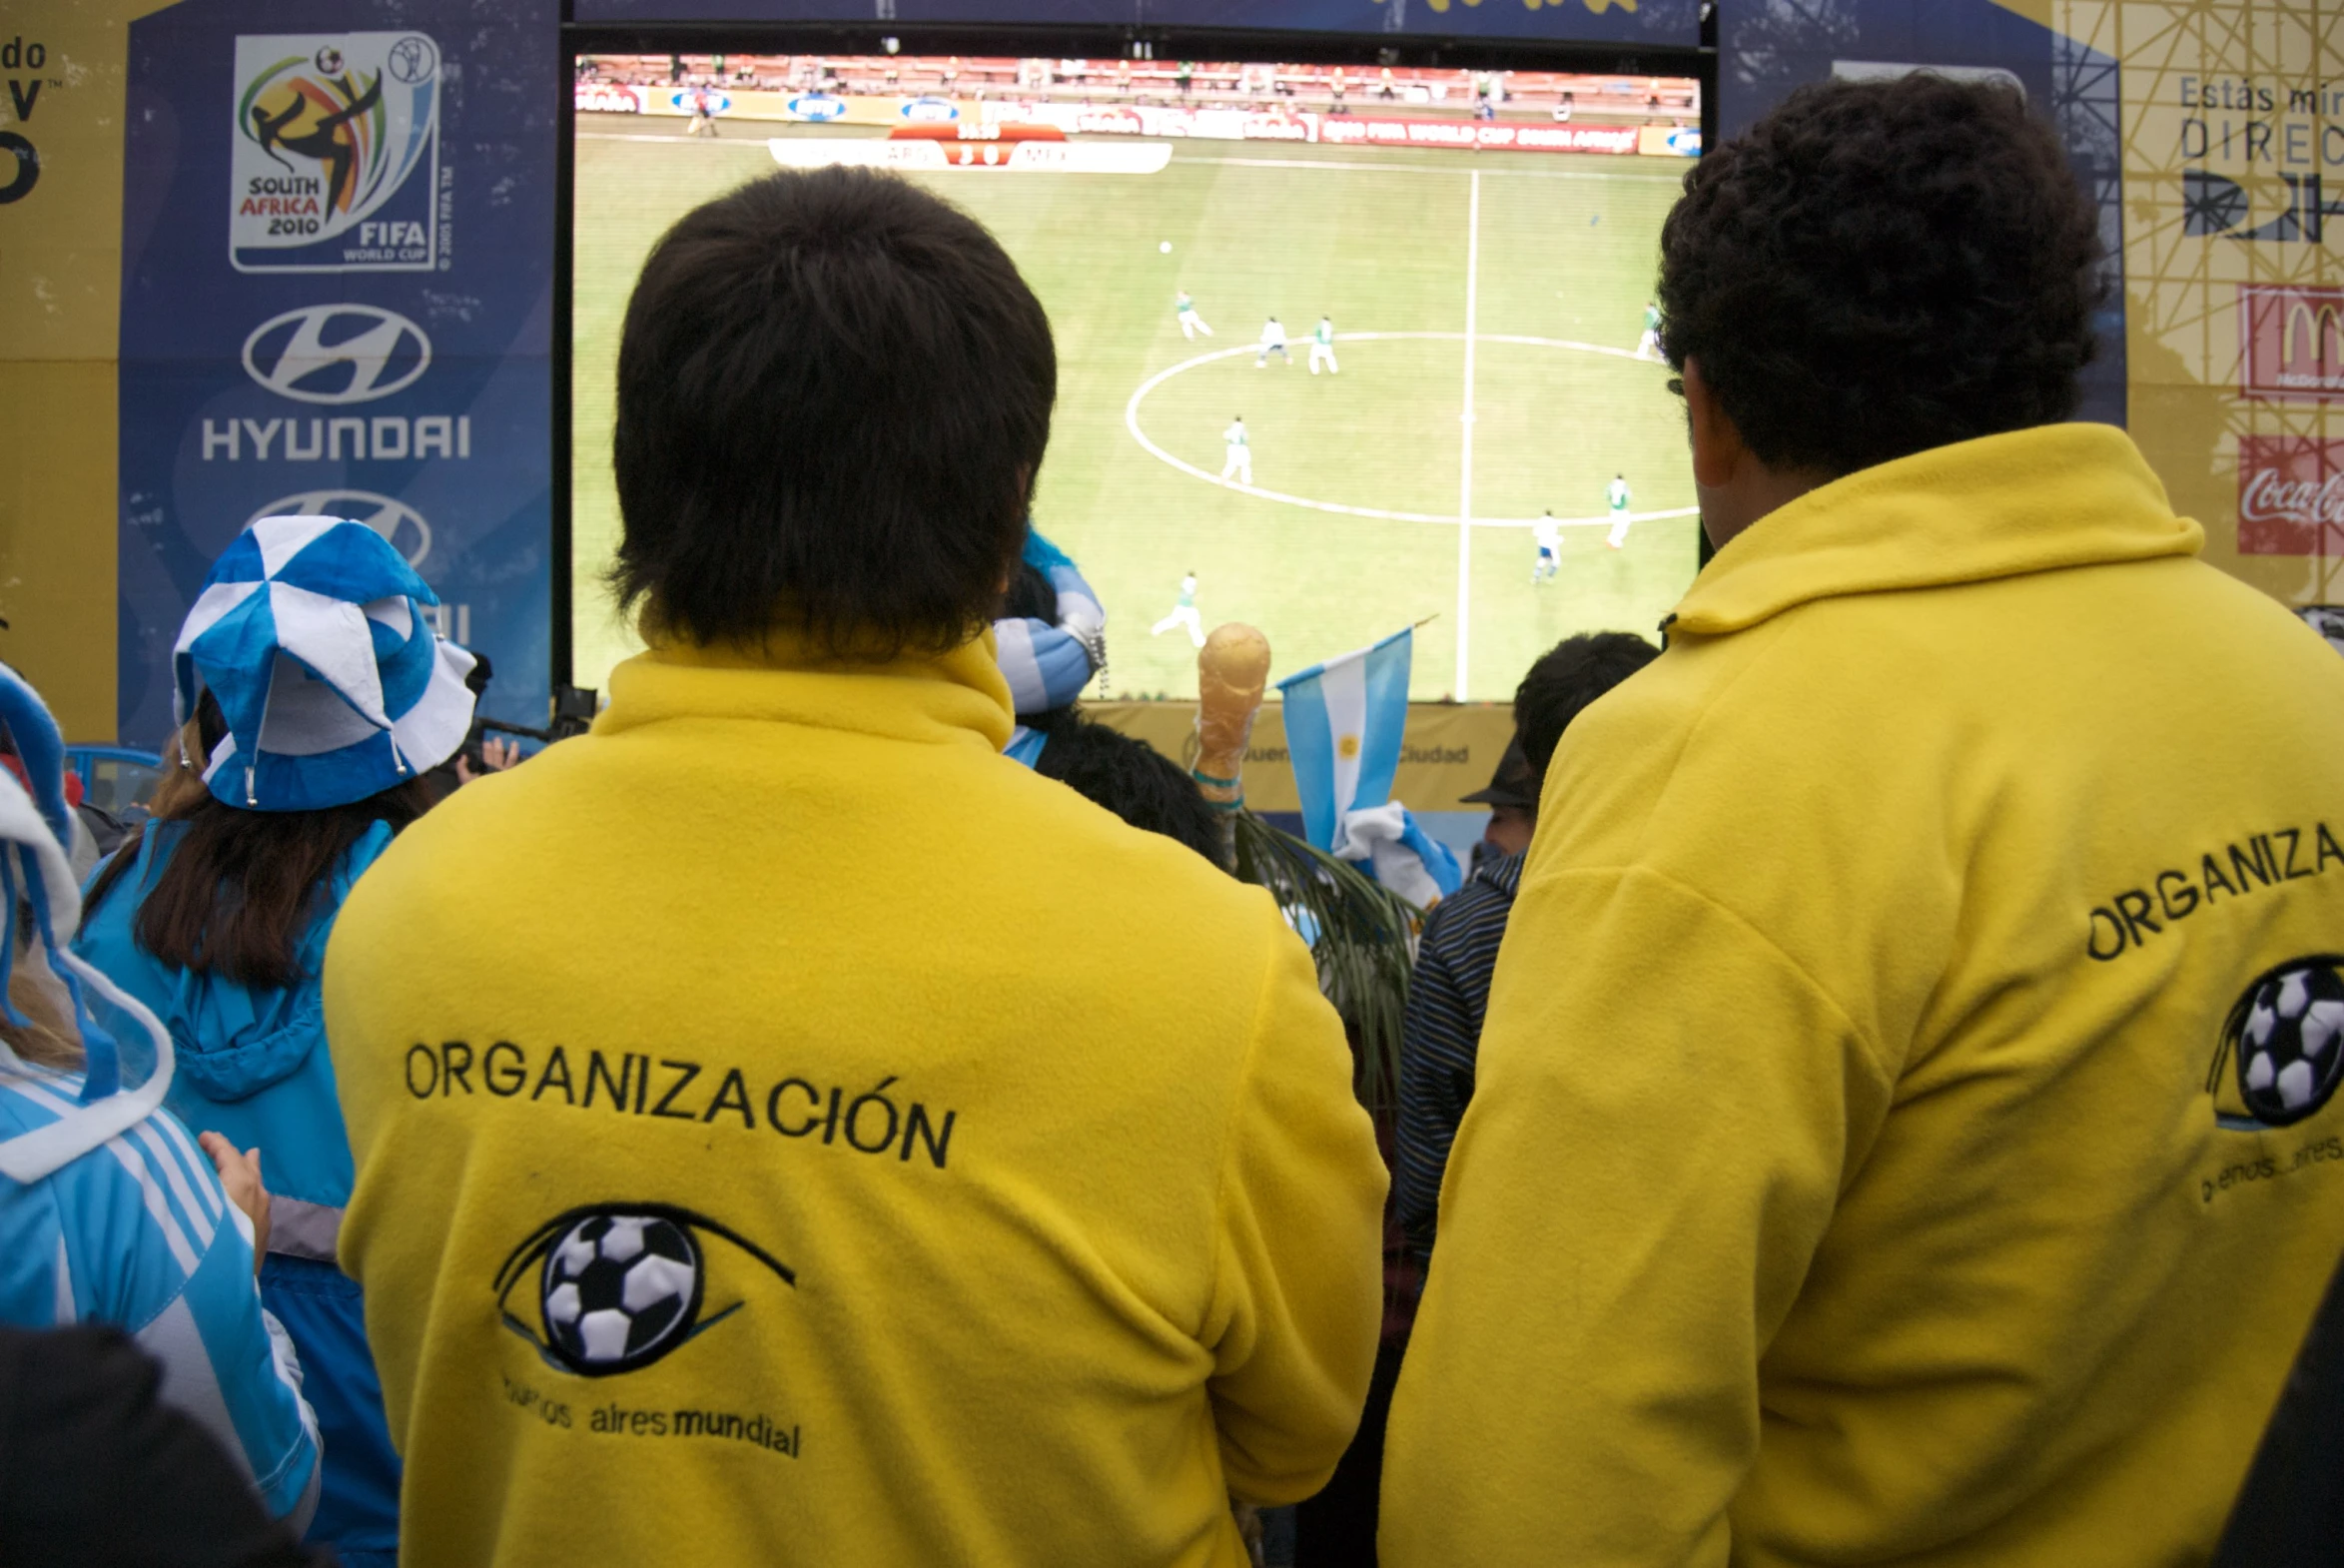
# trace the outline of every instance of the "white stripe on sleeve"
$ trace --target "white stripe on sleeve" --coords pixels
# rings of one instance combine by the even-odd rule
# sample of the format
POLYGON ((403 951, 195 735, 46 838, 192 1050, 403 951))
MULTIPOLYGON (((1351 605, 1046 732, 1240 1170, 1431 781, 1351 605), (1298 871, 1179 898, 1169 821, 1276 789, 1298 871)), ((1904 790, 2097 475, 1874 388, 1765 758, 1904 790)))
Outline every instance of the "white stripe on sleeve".
MULTIPOLYGON (((191 1188, 187 1174, 155 1130, 151 1120, 140 1124, 131 1131, 152 1157, 151 1165, 160 1169, 195 1231, 198 1248, 210 1247, 216 1226, 208 1206, 199 1202, 191 1188)), ((199 1177, 197 1187, 205 1185, 199 1177)))
POLYGON ((210 1161, 195 1146, 188 1133, 173 1115, 161 1114, 149 1120, 151 1125, 158 1126, 181 1156, 191 1174, 196 1177, 195 1185, 207 1202, 215 1219, 225 1214, 227 1204, 224 1192, 218 1188, 216 1173, 210 1161))

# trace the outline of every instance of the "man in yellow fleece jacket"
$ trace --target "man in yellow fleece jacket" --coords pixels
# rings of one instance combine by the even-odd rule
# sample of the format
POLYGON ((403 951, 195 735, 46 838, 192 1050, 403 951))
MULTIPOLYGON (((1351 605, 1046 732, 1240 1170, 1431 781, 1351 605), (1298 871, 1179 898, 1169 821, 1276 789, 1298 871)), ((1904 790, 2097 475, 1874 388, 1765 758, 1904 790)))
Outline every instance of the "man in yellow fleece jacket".
POLYGON ((2015 93, 1921 77, 1807 90, 1691 174, 1662 244, 1663 346, 1683 379, 1705 525, 1722 547, 1672 617, 1666 653, 1576 721, 1557 755, 1495 979, 1476 1090, 1447 1171, 1437 1256, 1390 1422, 1381 1537, 1385 1564, 2139 1565, 2206 1559, 2344 1238, 2344 663, 2282 608, 2194 558, 2203 540, 2117 428, 2065 423, 2090 347, 2097 218, 2015 93))
POLYGON ((1322 1484, 1355 1426, 1376 1346, 1382 1169, 1309 956, 1265 895, 1004 758, 1012 703, 984 630, 1020 548, 1056 380, 1048 322, 1005 254, 974 221, 903 181, 832 169, 753 182, 683 219, 648 260, 623 327, 615 438, 622 598, 643 601, 652 650, 620 667, 594 732, 461 792, 399 838, 346 903, 326 967, 326 1015, 359 1171, 341 1260, 368 1287, 369 1329, 404 1468, 402 1561, 410 1566, 1239 1564, 1228 1498, 1292 1502, 1322 1484))

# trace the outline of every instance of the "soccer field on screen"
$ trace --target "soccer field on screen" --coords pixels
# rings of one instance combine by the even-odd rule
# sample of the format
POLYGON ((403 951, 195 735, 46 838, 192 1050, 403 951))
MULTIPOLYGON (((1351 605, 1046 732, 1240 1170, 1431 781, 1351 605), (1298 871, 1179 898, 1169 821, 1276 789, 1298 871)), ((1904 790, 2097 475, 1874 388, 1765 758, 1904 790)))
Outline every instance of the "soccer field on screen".
MULTIPOLYGON (((1607 547, 1607 485, 1623 474, 1637 515, 1692 507, 1681 415, 1662 365, 1636 357, 1663 221, 1686 165, 1646 158, 1174 142, 1170 166, 1151 176, 967 170, 913 176, 983 221, 1006 245, 1051 315, 1060 359, 1060 398, 1034 508, 1035 525, 1074 556, 1107 605, 1109 663, 1092 696, 1193 697, 1194 651, 1183 626, 1155 634, 1192 570, 1201 625, 1243 619, 1264 629, 1280 676, 1433 616, 1417 633, 1412 696, 1502 701, 1537 654, 1573 631, 1624 629, 1650 635, 1696 570, 1696 520, 1689 514, 1636 521, 1623 548, 1607 547), (1558 570, 1535 582, 1531 521, 1546 509, 1566 521, 1558 570), (1250 434, 1251 490, 1222 482, 1225 428, 1240 414, 1250 434), (1340 374, 1309 374, 1308 339, 1321 314, 1332 317, 1340 374), (1291 361, 1257 368, 1256 340, 1273 312, 1289 337, 1291 361), (1173 310, 1183 289, 1213 336, 1184 337, 1173 310)), ((574 315, 574 679, 592 687, 638 645, 599 581, 619 531, 609 461, 615 356, 627 295, 651 245, 686 210, 775 168, 764 138, 795 128, 726 124, 721 138, 693 139, 626 117, 581 115, 576 149, 574 315)))

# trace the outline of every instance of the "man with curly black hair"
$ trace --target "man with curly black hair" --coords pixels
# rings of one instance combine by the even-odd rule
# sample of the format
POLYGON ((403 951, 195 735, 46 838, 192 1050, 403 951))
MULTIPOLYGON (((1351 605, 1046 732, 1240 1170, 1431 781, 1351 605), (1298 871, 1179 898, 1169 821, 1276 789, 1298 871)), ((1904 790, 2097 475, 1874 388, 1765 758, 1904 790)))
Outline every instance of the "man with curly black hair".
POLYGON ((2206 1559, 2344 1237, 2344 664, 2285 610, 2195 558, 2203 542, 2121 430, 2068 419, 2101 292, 2096 222, 2050 134, 2013 90, 1924 77, 1810 87, 1694 169, 1663 234, 1660 349, 1681 376, 1704 526, 1721 549, 1670 619, 1668 651, 1563 736, 1522 878, 1439 1207, 1440 1243, 1391 1421, 1381 1539, 1385 1564, 2170 1564, 2206 1559))

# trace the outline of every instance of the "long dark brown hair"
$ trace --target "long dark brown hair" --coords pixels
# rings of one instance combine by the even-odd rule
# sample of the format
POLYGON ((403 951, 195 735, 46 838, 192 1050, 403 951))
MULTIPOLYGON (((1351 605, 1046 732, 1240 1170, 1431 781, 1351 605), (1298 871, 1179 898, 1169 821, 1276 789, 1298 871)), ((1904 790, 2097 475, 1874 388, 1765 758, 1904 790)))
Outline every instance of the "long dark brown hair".
MULTIPOLYGON (((399 832, 436 802, 436 790, 418 776, 357 803, 309 811, 269 812, 227 806, 205 790, 194 791, 155 820, 186 822, 186 831, 134 917, 136 943, 164 964, 254 987, 284 988, 305 980, 297 949, 336 866, 379 820, 399 832)), ((84 907, 86 921, 136 861, 149 824, 128 836, 96 880, 84 907)), ((193 740, 197 757, 207 756, 226 730, 208 692, 198 715, 177 740, 184 754, 193 740)), ((189 766, 180 757, 165 765, 189 766)))

